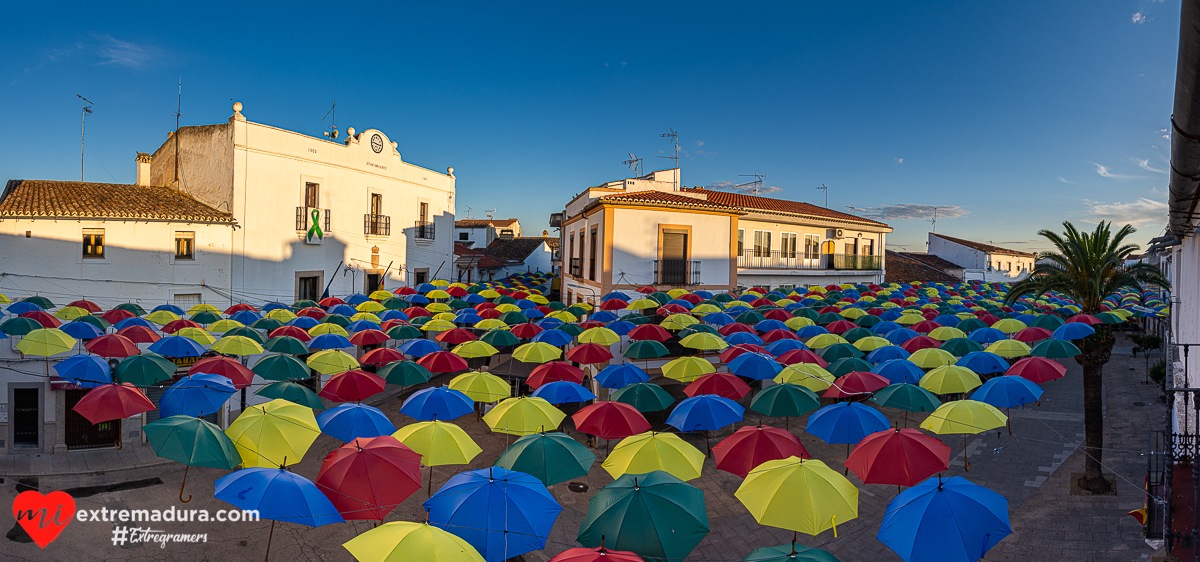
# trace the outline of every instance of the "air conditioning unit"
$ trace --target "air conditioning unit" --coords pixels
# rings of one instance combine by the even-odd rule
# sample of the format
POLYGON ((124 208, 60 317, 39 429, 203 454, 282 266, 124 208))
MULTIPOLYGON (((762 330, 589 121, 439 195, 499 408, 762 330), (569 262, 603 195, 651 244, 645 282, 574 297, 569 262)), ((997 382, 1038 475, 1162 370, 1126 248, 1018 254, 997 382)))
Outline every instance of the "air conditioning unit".
POLYGON ((844 230, 842 229, 836 229, 835 232, 835 238, 840 239, 844 238, 844 230))

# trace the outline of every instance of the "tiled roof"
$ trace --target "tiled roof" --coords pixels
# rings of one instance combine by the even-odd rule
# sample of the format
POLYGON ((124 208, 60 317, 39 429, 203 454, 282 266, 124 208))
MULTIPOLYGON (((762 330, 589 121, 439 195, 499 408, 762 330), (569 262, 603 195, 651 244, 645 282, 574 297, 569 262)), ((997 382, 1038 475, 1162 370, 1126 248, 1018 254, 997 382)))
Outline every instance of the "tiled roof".
POLYGON ((957 244, 978 250, 990 254, 997 254, 1036 258, 1036 254, 1032 253, 1018 251, 987 244, 952 237, 937 233, 931 233, 932 235, 957 244))
POLYGON ((682 206, 715 209, 730 211, 736 210, 726 205, 708 200, 671 193, 651 190, 646 190, 608 195, 601 197, 596 201, 660 204, 664 204, 672 206, 682 206))
POLYGON ((914 260, 916 260, 941 270, 946 271, 956 269, 963 269, 963 267, 938 256, 926 253, 906 252, 895 252, 914 260))
POLYGON ((184 193, 170 188, 121 184, 44 180, 9 180, 0 199, 0 217, 63 217, 109 219, 143 219, 194 222, 236 223, 232 215, 203 204, 184 193))
POLYGON ((892 283, 910 283, 915 281, 949 283, 960 283, 962 279, 950 275, 939 269, 900 253, 889 250, 886 253, 886 265, 885 282, 892 283))
POLYGON ((462 244, 456 242, 454 245, 454 254, 461 256, 469 256, 486 255, 483 251, 470 248, 462 244))
POLYGON ((704 194, 709 202, 742 209, 779 212, 812 216, 836 220, 849 221, 887 227, 884 223, 802 202, 779 199, 721 191, 715 191, 702 188, 682 188, 686 192, 704 194))
POLYGON ((503 228, 511 226, 520 221, 514 218, 512 219, 464 219, 455 221, 455 227, 460 228, 471 228, 496 227, 503 228))
POLYGON ((483 251, 490 257, 505 262, 522 262, 527 258, 544 243, 557 243, 559 239, 536 237, 515 237, 511 239, 496 239, 483 251))

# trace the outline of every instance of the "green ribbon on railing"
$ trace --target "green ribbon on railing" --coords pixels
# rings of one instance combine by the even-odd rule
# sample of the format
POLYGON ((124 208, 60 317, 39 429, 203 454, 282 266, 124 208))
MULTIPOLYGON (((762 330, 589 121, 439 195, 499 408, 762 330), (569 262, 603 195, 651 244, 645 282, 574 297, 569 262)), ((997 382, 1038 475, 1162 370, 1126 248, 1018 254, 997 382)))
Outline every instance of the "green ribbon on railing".
POLYGON ((307 236, 310 240, 314 238, 323 239, 323 232, 319 226, 320 216, 320 211, 317 209, 311 209, 311 225, 307 232, 307 236))

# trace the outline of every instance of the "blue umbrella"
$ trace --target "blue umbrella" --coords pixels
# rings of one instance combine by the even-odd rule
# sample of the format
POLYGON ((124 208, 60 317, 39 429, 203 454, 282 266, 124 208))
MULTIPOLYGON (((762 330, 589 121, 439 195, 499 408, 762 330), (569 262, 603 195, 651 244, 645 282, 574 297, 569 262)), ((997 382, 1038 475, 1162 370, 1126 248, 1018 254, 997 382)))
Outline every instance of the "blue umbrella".
POLYGON ((857 402, 843 402, 824 407, 811 414, 805 431, 831 444, 843 443, 850 444, 857 443, 869 434, 889 429, 891 426, 889 420, 876 410, 857 402))
POLYGON ((690 310, 694 308, 693 304, 685 300, 679 299, 672 299, 665 304, 672 304, 681 306, 686 309, 690 310))
POLYGON ((159 403, 159 414, 161 418, 177 415, 184 415, 192 417, 199 417, 217 412, 236 390, 231 380, 221 375, 202 373, 183 377, 164 391, 159 403))
POLYGON ((181 308, 177 306, 172 304, 166 303, 157 306, 153 308, 151 312, 162 311, 164 310, 181 316, 185 314, 185 311, 181 308))
MULTIPOLYGON (((249 310, 241 310, 229 316, 229 318, 247 326, 263 318, 259 313, 249 310)), ((182 311, 175 313, 182 315, 182 311)))
POLYGON ((648 374, 642 369, 631 363, 622 363, 607 366, 595 375, 595 379, 603 388, 618 389, 633 384, 648 382, 649 378, 648 374))
POLYGON ((884 320, 871 327, 870 330, 877 334, 882 336, 894 331, 902 328, 902 326, 892 321, 884 320))
POLYGON ((1095 329, 1091 326, 1087 324, 1079 322, 1070 322, 1064 324, 1053 331, 1052 336, 1053 339, 1067 340, 1075 340, 1084 338, 1095 334, 1095 329))
POLYGON ((306 316, 299 316, 285 323, 288 325, 298 327, 307 331, 318 325, 319 321, 313 318, 306 316))
POLYGON ((352 322, 345 327, 347 331, 352 333, 370 329, 379 330, 381 329, 378 323, 367 320, 358 320, 352 322))
POLYGON ((380 319, 385 321, 392 320, 409 321, 410 319, 407 314, 400 310, 389 309, 379 312, 377 315, 380 319))
POLYGON ((455 475, 423 504, 428 513, 429 524, 453 533, 475 547, 487 562, 499 562, 529 552, 545 548, 547 538, 557 517, 562 510, 541 481, 528 474, 497 467, 489 467, 455 475))
POLYGON ((969 353, 958 360, 955 364, 956 365, 965 367, 978 374, 993 374, 1006 372, 1010 366, 1005 359, 993 353, 985 351, 975 351, 969 353))
POLYGON ((801 341, 793 339, 780 339, 765 346, 764 349, 769 353, 777 357, 789 351, 796 350, 805 350, 809 348, 801 341))
POLYGON ((1008 335, 998 329, 988 327, 990 328, 980 328, 973 331, 968 335, 969 339, 973 340, 985 345, 1008 338, 1008 335))
POLYGON ((484 320, 481 316, 473 312, 465 312, 457 315, 454 321, 456 323, 473 325, 484 320))
POLYGON ((617 320, 618 316, 612 311, 602 310, 594 312, 590 317, 589 320, 605 323, 617 320))
POLYGON ((561 347, 570 344, 574 338, 569 334, 560 330, 554 329, 547 329, 535 335, 532 339, 533 342, 543 342, 556 347, 561 347))
POLYGON ((702 317, 703 322, 719 326, 723 326, 736 323, 736 319, 728 314, 721 312, 713 312, 702 317))
POLYGON ((102 331, 94 325, 87 322, 78 321, 74 321, 62 325, 60 329, 74 338, 81 340, 92 339, 103 335, 102 331))
POLYGON ((617 291, 613 291, 603 296, 600 301, 605 302, 614 299, 618 299, 627 302, 631 299, 627 294, 617 291))
POLYGON ((437 286, 430 283, 421 283, 415 287, 416 292, 424 294, 437 289, 437 286))
POLYGON ((279 309, 291 309, 288 305, 282 303, 276 302, 269 302, 264 305, 261 309, 264 313, 279 309))
POLYGON ((383 412, 376 408, 366 405, 355 403, 344 403, 336 407, 323 411, 315 417, 322 432, 344 442, 348 443, 357 438, 369 438, 392 434, 397 430, 383 412))
POLYGON ((141 326, 155 330, 155 326, 148 321, 140 317, 131 317, 120 321, 113 325, 114 329, 120 330, 130 326, 141 326))
MULTIPOLYGON (((763 345, 763 340, 758 335, 748 332, 735 332, 728 335, 723 338, 728 344, 735 345, 744 344, 763 345)), ((778 340, 781 341, 796 341, 794 340, 778 340)))
POLYGON ((441 351, 441 347, 436 342, 425 339, 413 339, 401 344, 397 349, 403 354, 418 358, 423 357, 431 353, 441 351))
POLYGON ((772 319, 766 319, 757 323, 752 327, 758 332, 763 333, 778 329, 788 330, 789 329, 784 322, 772 319))
POLYGON ((35 311, 43 311, 44 309, 40 306, 34 303, 25 301, 20 301, 10 305, 6 310, 6 311, 15 316, 35 311))
POLYGON ((681 401, 673 410, 665 423, 682 431, 713 430, 722 428, 742 420, 744 415, 744 408, 730 399, 714 395, 698 395, 681 401))
POLYGON ((936 317, 934 321, 942 326, 951 327, 957 327, 961 323, 962 319, 955 315, 945 314, 936 317))
POLYGON ((149 346, 149 351, 156 353, 165 357, 198 357, 204 353, 205 349, 192 339, 180 336, 171 335, 160 339, 149 346))
POLYGON ((357 313, 357 310, 352 306, 345 304, 340 304, 330 307, 327 311, 328 313, 333 314, 339 314, 347 316, 352 316, 357 313))
POLYGON ((334 523, 341 523, 345 521, 330 501, 313 482, 299 475, 280 468, 267 468, 257 467, 239 470, 216 480, 214 496, 242 510, 257 510, 260 518, 275 521, 296 523, 313 527, 334 523))
POLYGON ((899 359, 906 359, 911 355, 908 351, 897 345, 890 345, 875 349, 867 354, 865 358, 868 362, 876 364, 899 359))
POLYGON ((1020 376, 1013 375, 1007 376, 994 377, 975 390, 971 396, 972 400, 984 402, 998 408, 1003 407, 1007 408, 1016 407, 1039 400, 1044 390, 1036 384, 1020 376))
POLYGON ((768 355, 750 352, 746 352, 731 360, 727 365, 731 372, 739 376, 755 380, 763 380, 772 379, 782 371, 784 366, 768 355))
POLYGON ((531 396, 536 397, 540 397, 553 404, 580 402, 584 402, 598 398, 594 394, 580 384, 569 381, 557 381, 550 383, 544 384, 533 392, 531 396))
POLYGON ((68 380, 83 388, 93 388, 106 384, 112 384, 111 370, 107 362, 102 358, 87 354, 80 354, 68 358, 54 365, 55 370, 61 378, 68 380))
POLYGON ((882 336, 894 345, 900 345, 914 338, 919 336, 919 334, 913 330, 906 328, 901 328, 890 331, 885 336, 882 336))
POLYGON ((371 299, 365 295, 359 293, 355 293, 350 295, 343 299, 346 302, 350 305, 356 306, 371 299))
POLYGON ((344 336, 334 333, 325 333, 317 336, 311 339, 307 344, 309 348, 314 350, 321 349, 336 349, 354 347, 354 345, 344 336))
POLYGON ((811 325, 807 326, 803 326, 796 332, 799 337, 806 340, 819 335, 829 333, 827 329, 821 326, 815 325, 811 325))
POLYGON ((531 301, 527 300, 519 300, 514 303, 518 308, 523 310, 528 309, 535 308, 539 305, 531 301))
POLYGON ((558 318, 544 318, 535 323, 539 326, 545 329, 553 329, 566 323, 558 318))
POLYGON ((974 484, 958 475, 947 480, 930 478, 902 492, 889 503, 877 538, 908 562, 923 561, 971 562, 982 559, 986 552, 1011 533, 1007 499, 988 489, 974 484))
POLYGON ((533 309, 527 309, 520 312, 528 318, 532 320, 533 319, 542 318, 546 315, 539 310, 533 309))
POLYGON ((420 390, 412 394, 403 404, 399 411, 419 421, 430 421, 437 420, 446 421, 456 418, 474 411, 474 402, 462 392, 444 387, 434 387, 420 390))
POLYGON ((613 331, 620 336, 625 336, 637 326, 630 322, 622 320, 615 320, 617 321, 609 322, 605 327, 613 331))
POLYGON ((403 299, 411 304, 416 305, 425 305, 430 303, 431 301, 423 295, 418 294, 406 295, 403 299))
POLYGON ((900 359, 896 359, 881 363, 872 368, 871 372, 881 375, 888 379, 892 384, 903 383, 919 384, 920 379, 925 375, 924 371, 911 362, 900 359))

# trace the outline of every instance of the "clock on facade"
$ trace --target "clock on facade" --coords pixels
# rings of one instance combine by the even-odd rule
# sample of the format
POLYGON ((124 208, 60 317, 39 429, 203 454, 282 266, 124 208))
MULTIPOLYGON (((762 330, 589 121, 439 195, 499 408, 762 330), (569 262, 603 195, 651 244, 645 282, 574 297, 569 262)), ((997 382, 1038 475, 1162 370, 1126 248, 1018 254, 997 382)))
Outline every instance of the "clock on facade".
POLYGON ((383 142, 381 136, 378 134, 374 134, 371 139, 371 147, 375 153, 381 153, 383 149, 383 142))

